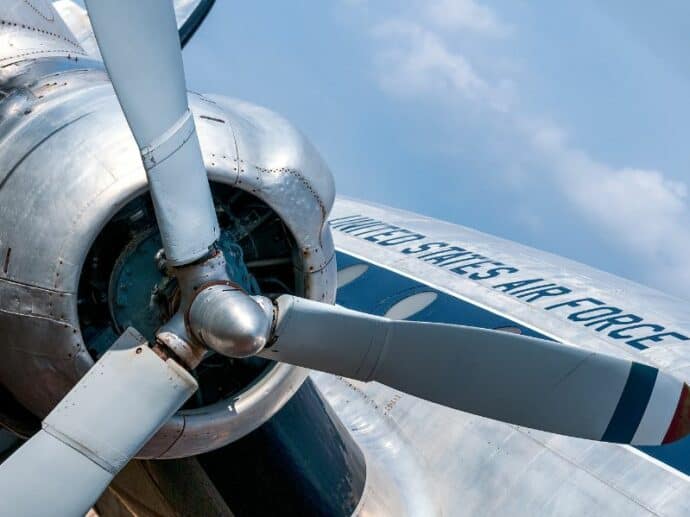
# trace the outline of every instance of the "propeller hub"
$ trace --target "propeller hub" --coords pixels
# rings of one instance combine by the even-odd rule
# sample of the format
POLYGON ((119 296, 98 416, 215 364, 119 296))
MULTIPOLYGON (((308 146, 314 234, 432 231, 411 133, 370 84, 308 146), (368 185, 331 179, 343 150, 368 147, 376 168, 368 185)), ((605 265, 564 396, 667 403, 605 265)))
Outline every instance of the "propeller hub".
POLYGON ((267 298, 261 296, 251 297, 238 288, 228 285, 217 284, 208 286, 198 293, 191 305, 187 318, 189 329, 194 338, 218 353, 229 357, 242 358, 256 355, 267 345, 272 330, 274 309, 272 302, 267 298))

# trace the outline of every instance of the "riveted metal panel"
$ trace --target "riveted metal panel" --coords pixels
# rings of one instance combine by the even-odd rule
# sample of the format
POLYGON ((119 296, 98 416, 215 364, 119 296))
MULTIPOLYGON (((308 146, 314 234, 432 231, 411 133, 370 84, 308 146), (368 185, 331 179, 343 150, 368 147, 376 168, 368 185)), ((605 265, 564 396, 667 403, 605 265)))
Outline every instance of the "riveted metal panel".
POLYGON ((55 10, 50 0, 5 0, 0 7, 0 66, 5 67, 26 59, 34 59, 52 56, 66 56, 74 57, 87 55, 75 37, 55 10))
MULTIPOLYGON (((423 483, 423 488, 405 487, 392 498, 387 484, 371 487, 379 501, 392 506, 404 503, 404 509, 395 508, 395 514, 421 514, 407 509, 419 503, 420 492, 433 515, 687 515, 690 510, 690 464, 687 460, 690 441, 682 440, 675 445, 640 449, 559 436, 501 423, 431 404, 375 383, 365 384, 315 372, 312 377, 365 452, 368 466, 389 462, 397 467, 397 456, 414 458, 404 478, 423 483), (370 431, 385 425, 390 431, 377 436, 370 431)), ((689 355, 686 341, 672 344, 653 343, 644 351, 611 340, 608 335, 543 308, 557 302, 557 296, 529 302, 492 287, 507 280, 481 281, 424 260, 402 250, 433 242, 446 243, 520 269, 522 278, 541 278, 572 288, 571 298, 594 297, 682 333, 689 329, 685 303, 673 297, 556 256, 460 226, 395 209, 349 199, 337 199, 334 209, 333 226, 341 268, 359 267, 361 273, 338 293, 338 304, 382 315, 400 300, 424 292, 437 294, 436 300, 409 319, 499 328, 530 335, 557 339, 578 346, 646 362, 656 362, 663 356, 679 378, 684 378, 689 355), (338 228, 337 218, 362 216, 389 226, 372 226, 348 232, 338 228), (379 243, 392 236, 366 238, 377 232, 397 230, 396 236, 415 236, 412 241, 391 246, 379 243)), ((360 510, 366 514, 371 506, 363 499, 360 510)))
MULTIPOLYGON (((38 301, 44 292, 65 298, 64 317, 36 317, 27 304, 16 314, 1 305, 0 329, 11 338, 0 374, 6 374, 7 388, 34 413, 43 417, 93 362, 83 348, 75 300, 82 266, 92 243, 109 219, 129 201, 147 191, 146 177, 137 148, 102 68, 92 64, 80 69, 72 61, 62 58, 28 68, 27 84, 15 76, 3 83, 10 93, 0 103, 0 282, 20 292, 20 298, 38 301)), ((333 302, 336 284, 333 242, 326 220, 334 196, 331 178, 321 159, 296 130, 270 112, 242 103, 218 98, 211 100, 192 94, 189 98, 210 179, 246 190, 264 201, 285 221, 301 254, 295 257, 296 285, 304 297, 333 302), (255 162, 261 169, 242 165, 245 156, 263 156, 255 162), (276 172, 268 169, 282 164, 294 172, 276 172), (274 120, 281 121, 276 133, 266 126, 274 120), (279 198, 288 191, 290 204, 279 198)), ((235 398, 198 410, 178 412, 140 453, 143 457, 178 457, 210 450, 243 436, 269 418, 296 392, 307 374, 301 369, 279 364, 235 398)))

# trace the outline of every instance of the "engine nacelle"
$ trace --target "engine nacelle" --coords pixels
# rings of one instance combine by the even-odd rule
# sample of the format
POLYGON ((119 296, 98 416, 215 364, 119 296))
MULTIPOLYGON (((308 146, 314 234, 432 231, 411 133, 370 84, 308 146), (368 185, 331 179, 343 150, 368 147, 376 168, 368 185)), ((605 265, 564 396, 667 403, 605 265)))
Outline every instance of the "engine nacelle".
MULTIPOLYGON (((104 71, 96 64, 60 58, 32 65, 34 78, 14 86, 0 103, 0 351, 0 380, 18 401, 39 417, 45 416, 127 324, 153 328, 175 305, 175 289, 155 259, 157 231, 149 208, 145 173, 138 151, 104 71)), ((253 288, 271 292, 289 291, 312 299, 333 302, 336 288, 334 248, 327 220, 335 196, 332 176, 314 148, 286 120, 260 107, 222 97, 190 94, 189 98, 225 239, 220 246, 231 256, 234 269, 253 288)), ((284 364, 234 361, 211 356, 207 373, 200 373, 201 396, 177 413, 142 450, 140 457, 181 457, 209 451, 244 436, 271 417, 299 389, 307 371, 284 364)))

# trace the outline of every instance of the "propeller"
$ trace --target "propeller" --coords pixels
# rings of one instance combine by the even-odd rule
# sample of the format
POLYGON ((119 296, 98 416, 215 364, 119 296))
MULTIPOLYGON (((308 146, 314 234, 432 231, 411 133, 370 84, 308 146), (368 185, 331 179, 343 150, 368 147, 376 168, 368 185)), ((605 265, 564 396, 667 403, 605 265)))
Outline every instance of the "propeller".
POLYGON ((654 445, 675 441, 690 433, 690 400, 688 386, 667 374, 647 365, 554 342, 510 333, 456 325, 393 320, 288 295, 277 297, 272 313, 266 310, 268 300, 263 297, 250 297, 240 291, 212 285, 198 295, 189 311, 189 321, 193 334, 219 353, 232 356, 244 356, 255 353, 267 358, 364 381, 376 381, 412 395, 452 408, 506 422, 565 435, 609 442, 654 445), (260 323, 262 317, 274 326, 267 332, 268 323, 260 323), (250 308, 249 299, 258 302, 250 308))
MULTIPOLYGON (((198 387, 193 377, 175 360, 167 358, 163 348, 153 349, 131 328, 124 333, 43 421, 42 429, 13 454, 0 468, 0 513, 25 516, 84 515, 117 473, 198 387)), ((170 0, 86 0, 87 7, 99 48, 118 99, 142 156, 167 261, 171 266, 184 266, 208 255, 218 235, 218 224, 194 123, 188 104, 180 47, 173 6, 170 0)))
POLYGON ((4 515, 39 516, 84 516, 117 473, 188 398, 197 388, 196 379, 172 359, 164 360, 146 344, 146 340, 132 329, 128 329, 73 388, 43 421, 42 429, 5 461, 0 468, 0 513, 4 515))
POLYGON ((177 266, 188 264, 206 255, 219 236, 219 227, 193 119, 188 104, 180 45, 173 7, 170 0, 87 0, 86 4, 96 39, 113 86, 132 133, 140 149, 147 175, 155 211, 168 263, 177 266))

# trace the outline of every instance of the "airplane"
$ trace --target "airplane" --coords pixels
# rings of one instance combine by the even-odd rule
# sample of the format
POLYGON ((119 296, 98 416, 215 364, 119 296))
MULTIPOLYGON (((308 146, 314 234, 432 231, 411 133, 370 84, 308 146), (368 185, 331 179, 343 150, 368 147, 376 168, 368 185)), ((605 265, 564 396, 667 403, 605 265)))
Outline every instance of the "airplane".
POLYGON ((690 354, 690 323, 684 301, 560 257, 439 220, 337 195, 329 168, 305 136, 281 116, 247 101, 187 91, 180 51, 209 14, 213 0, 86 0, 86 10, 70 0, 0 0, 0 401, 0 515, 384 515, 686 515, 690 513, 690 354))

